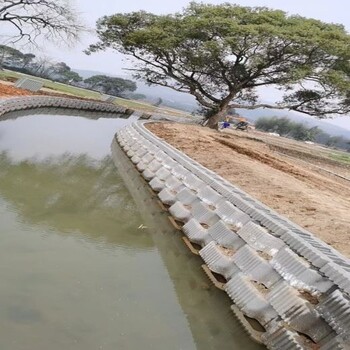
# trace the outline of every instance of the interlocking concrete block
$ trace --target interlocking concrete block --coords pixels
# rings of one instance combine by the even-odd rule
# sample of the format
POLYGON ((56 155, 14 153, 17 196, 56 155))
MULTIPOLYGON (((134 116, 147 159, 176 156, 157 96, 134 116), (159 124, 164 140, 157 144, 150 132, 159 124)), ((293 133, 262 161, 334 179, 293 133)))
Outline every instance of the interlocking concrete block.
POLYGON ((188 175, 184 177, 183 181, 186 186, 193 190, 197 191, 197 192, 202 188, 206 186, 206 184, 196 176, 192 174, 188 174, 188 175))
POLYGON ((155 174, 160 180, 164 180, 165 181, 170 175, 171 177, 171 172, 165 168, 163 167, 161 167, 155 174))
POLYGON ((338 336, 334 333, 332 333, 326 338, 322 340, 319 344, 319 349, 322 350, 350 350, 350 340, 349 336, 348 336, 344 338, 340 336, 338 336))
POLYGON ((219 245, 236 251, 246 244, 245 243, 243 239, 242 239, 234 232, 221 220, 219 220, 216 224, 212 225, 208 230, 208 234, 212 237, 213 240, 219 244, 219 245))
POLYGON ((259 212, 252 216, 256 221, 260 222, 262 226, 266 227, 273 235, 279 237, 284 233, 288 231, 288 228, 285 227, 282 222, 271 217, 272 216, 268 216, 263 212, 259 212))
POLYGON ((192 217, 191 208, 189 207, 185 207, 181 202, 177 201, 169 208, 169 211, 173 217, 177 220, 182 222, 186 222, 189 221, 192 217))
MULTIPOLYGON (((332 307, 324 301, 328 293, 334 289, 333 281, 342 289, 339 293, 347 300, 348 296, 341 291, 350 292, 349 280, 350 266, 348 261, 325 243, 315 238, 312 234, 279 215, 228 182, 154 136, 142 126, 135 124, 132 132, 125 136, 132 139, 127 147, 144 137, 152 148, 150 154, 154 155, 161 150, 161 157, 157 160, 180 181, 173 186, 166 186, 170 178, 163 179, 155 177, 152 184, 158 181, 158 186, 164 186, 158 195, 163 202, 173 204, 183 216, 183 230, 190 240, 202 246, 200 254, 211 270, 222 275, 231 283, 241 308, 248 307, 243 302, 250 292, 255 293, 254 288, 259 292, 253 299, 257 304, 246 309, 246 316, 257 318, 261 322, 268 322, 252 312, 259 312, 259 307, 267 306, 284 321, 276 317, 266 324, 265 342, 270 349, 294 349, 308 347, 310 340, 296 333, 305 334, 325 350, 343 348, 347 343, 347 338, 335 332, 327 323, 337 322, 330 318, 334 310, 328 315, 325 310, 332 307), (239 276, 239 283, 233 283, 235 276, 239 276), (277 327, 270 327, 273 322, 277 327), (313 267, 321 268, 320 272, 313 267)), ((346 327, 339 322, 333 327, 338 329, 346 327)))
POLYGON ((156 176, 149 182, 150 187, 156 192, 158 192, 162 191, 165 187, 165 181, 160 179, 156 176))
POLYGON ((187 222, 192 217, 202 224, 211 225, 216 223, 219 219, 214 212, 207 207, 204 203, 200 202, 195 202, 191 205, 186 205, 180 202, 181 201, 176 201, 169 209, 169 211, 174 218, 178 220, 183 222, 187 222))
POLYGON ((247 245, 245 245, 237 251, 233 259, 235 263, 239 268, 243 272, 248 276, 262 284, 268 288, 272 287, 275 284, 281 279, 281 277, 266 260, 258 255, 252 248, 247 245))
POLYGON ((141 157, 137 156, 139 155, 134 155, 129 159, 131 160, 134 165, 135 163, 135 165, 141 161, 141 157))
POLYGON ((195 202, 191 205, 192 209, 192 213, 193 217, 197 219, 201 224, 205 224, 209 226, 213 225, 219 221, 220 219, 214 211, 209 208, 208 207, 208 206, 201 202, 195 202))
POLYGON ((261 292, 254 286, 247 276, 239 272, 233 275, 230 280, 225 286, 225 290, 230 297, 242 312, 249 317, 255 319, 259 321, 261 325, 265 325, 273 319, 279 316, 277 313, 272 307, 261 292))
POLYGON ((185 188, 181 181, 180 181, 175 177, 171 175, 171 176, 168 177, 164 183, 165 183, 165 188, 161 190, 158 194, 158 196, 163 203, 169 205, 173 205, 176 201, 176 194, 184 188, 185 188))
POLYGON ((164 160, 163 161, 163 166, 167 169, 171 171, 172 171, 177 164, 178 166, 178 163, 170 157, 169 157, 164 160))
POLYGON ((300 257, 288 248, 285 247, 277 252, 270 263, 281 276, 292 286, 299 289, 306 290, 312 293, 324 293, 330 289, 334 284, 328 279, 319 274, 316 270, 312 268, 306 260, 300 257))
POLYGON ((262 338, 267 348, 271 350, 302 350, 306 349, 304 345, 305 345, 298 333, 286 328, 283 326, 272 332, 267 332, 262 335, 262 338))
POLYGON ((162 165, 159 161, 154 159, 154 160, 149 163, 146 168, 143 172, 142 175, 146 180, 151 180, 154 176, 155 178, 155 173, 160 169, 162 165))
POLYGON ((154 154, 155 159, 156 159, 160 162, 166 161, 168 158, 167 154, 161 150, 157 150, 159 151, 154 154))
POLYGON ((185 187, 181 181, 179 180, 174 176, 170 175, 165 181, 166 187, 172 190, 176 191, 177 194, 181 189, 185 188, 185 187))
POLYGON ((217 206, 216 211, 217 214, 225 223, 234 225, 238 228, 242 227, 245 224, 251 220, 249 216, 234 206, 234 205, 227 201, 220 201, 217 206))
POLYGON ((158 196, 162 203, 166 204, 167 205, 173 205, 176 201, 176 191, 172 190, 169 188, 163 188, 158 194, 158 196))
POLYGON ((301 237, 297 235, 290 231, 286 231, 288 232, 283 233, 280 238, 293 250, 306 259, 313 265, 320 268, 330 262, 329 258, 317 250, 301 237))
POLYGON ((143 147, 139 147, 141 148, 134 154, 135 155, 131 157, 131 161, 136 165, 139 161, 140 162, 143 157, 147 154, 147 150, 143 147))
POLYGON ((182 229, 185 234, 189 239, 190 241, 199 245, 203 247, 212 241, 213 241, 213 239, 209 234, 207 230, 195 219, 191 218, 182 228, 182 229))
POLYGON ((141 161, 140 161, 136 164, 136 168, 141 172, 143 172, 147 167, 148 163, 145 163, 142 158, 141 161))
POLYGON ((350 295, 350 273, 337 264, 330 262, 329 262, 319 270, 323 273, 331 280, 342 289, 349 297, 350 295))
POLYGON ((350 299, 342 294, 340 290, 337 289, 330 294, 323 298, 323 300, 317 305, 316 309, 319 313, 338 334, 345 337, 350 336, 349 332, 350 328, 350 299))
POLYGON ((203 186, 198 192, 198 197, 205 203, 209 205, 213 205, 214 206, 219 202, 224 200, 224 197, 218 193, 213 189, 209 186, 203 186))
POLYGON ((186 177, 192 174, 184 167, 183 166, 176 163, 172 168, 171 170, 172 174, 176 176, 179 180, 182 180, 186 177))
POLYGON ((210 242, 203 248, 199 252, 200 255, 205 262, 208 266, 210 270, 223 276, 228 280, 230 279, 233 274, 237 273, 238 270, 233 261, 232 256, 225 254, 223 250, 214 242, 210 242))
POLYGON ((302 298, 298 291, 284 281, 282 281, 271 290, 267 296, 267 299, 282 319, 294 329, 299 332, 308 335, 314 342, 318 342, 327 336, 332 332, 331 328, 319 314, 311 303, 305 299, 302 298))
POLYGON ((262 227, 258 225, 251 221, 243 226, 238 232, 238 235, 244 239, 248 244, 256 250, 261 251, 266 253, 270 256, 274 256, 285 244, 283 241, 271 235, 262 227))
POLYGON ((190 205, 196 201, 200 201, 200 200, 196 194, 190 189, 186 187, 185 187, 176 194, 176 200, 181 202, 184 205, 190 205))

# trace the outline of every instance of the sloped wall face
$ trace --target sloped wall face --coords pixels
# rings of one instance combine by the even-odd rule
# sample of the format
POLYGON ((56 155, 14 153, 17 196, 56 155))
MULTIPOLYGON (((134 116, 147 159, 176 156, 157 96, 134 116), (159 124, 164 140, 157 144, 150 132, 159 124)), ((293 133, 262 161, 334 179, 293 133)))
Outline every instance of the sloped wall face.
POLYGON ((223 289, 233 301, 232 310, 239 318, 248 332, 255 340, 263 342, 269 349, 349 349, 350 345, 350 272, 349 260, 302 228, 287 220, 211 171, 202 166, 155 136, 147 130, 142 122, 137 122, 117 132, 116 140, 170 213, 174 223, 181 229, 188 244, 193 252, 199 254, 205 263, 205 270, 215 285, 223 289), (253 326, 252 318, 260 324, 259 330, 253 326))
POLYGON ((7 113, 17 111, 36 108, 46 107, 75 109, 87 111, 105 112, 123 114, 127 117, 134 111, 116 105, 111 103, 106 103, 94 101, 56 97, 42 96, 31 96, 29 97, 25 97, 6 99, 0 102, 0 117, 7 113))

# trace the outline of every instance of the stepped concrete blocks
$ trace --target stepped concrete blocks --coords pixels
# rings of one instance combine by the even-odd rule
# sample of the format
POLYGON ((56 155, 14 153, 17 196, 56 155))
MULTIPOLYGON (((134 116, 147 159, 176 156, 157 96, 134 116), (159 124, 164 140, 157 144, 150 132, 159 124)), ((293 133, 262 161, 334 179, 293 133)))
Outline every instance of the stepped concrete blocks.
POLYGON ((192 216, 191 213, 191 211, 189 207, 185 207, 181 202, 177 201, 169 208, 169 211, 173 217, 177 220, 182 222, 186 222, 190 220, 192 216))
POLYGON ((202 186, 198 192, 198 197, 205 203, 209 205, 213 205, 214 206, 219 202, 224 200, 224 197, 219 194, 209 186, 204 186, 203 188, 202 186))
POLYGON ((230 280, 225 286, 225 290, 230 297, 242 312, 249 317, 258 320, 260 324, 264 326, 272 320, 279 316, 277 313, 272 307, 261 292, 251 283, 250 279, 242 273, 238 272, 233 275, 230 280))
POLYGON ((251 220, 249 216, 238 209, 232 204, 225 200, 224 201, 220 201, 217 206, 216 211, 217 215, 226 223, 229 224, 234 225, 238 228, 243 226, 245 224, 251 220))
POLYGON ((191 174, 186 168, 182 166, 177 163, 176 164, 171 170, 172 174, 178 178, 179 180, 183 180, 185 177, 190 175, 191 174))
POLYGON ((281 240, 271 235, 262 227, 258 225, 253 222, 247 222, 238 232, 239 236, 244 239, 247 243, 249 245, 256 250, 264 252, 271 256, 271 257, 275 255, 281 248, 285 246, 285 243, 281 240))
POLYGON ((203 247, 199 253, 208 266, 210 270, 223 276, 227 281, 224 287, 226 291, 236 303, 234 310, 240 309, 246 316, 254 318, 264 325, 266 331, 259 335, 254 331, 250 331, 251 336, 261 338, 269 349, 300 349, 317 347, 324 350, 337 349, 349 349, 349 337, 344 330, 349 328, 348 323, 350 267, 350 262, 310 233, 274 212, 222 178, 155 137, 140 124, 134 124, 126 130, 133 130, 120 134, 134 143, 136 139, 145 147, 151 149, 148 153, 154 157, 158 152, 161 168, 172 172, 169 177, 155 176, 150 183, 152 188, 162 190, 157 194, 163 203, 171 205, 170 213, 185 225, 181 228, 190 241, 203 247))
POLYGON ((279 281, 281 277, 265 259, 261 257, 251 248, 247 245, 245 245, 237 251, 233 258, 234 263, 239 267, 239 269, 252 279, 258 282, 263 284, 265 287, 270 288, 279 281))
POLYGON ((160 179, 156 176, 149 182, 150 187, 156 192, 158 192, 162 191, 165 187, 165 181, 164 181, 160 179))
POLYGON ((337 289, 327 296, 317 305, 316 309, 320 314, 328 323, 335 331, 337 334, 350 339, 350 333, 349 335, 350 327, 350 299, 344 296, 341 291, 337 289))
POLYGON ((165 181, 170 175, 171 177, 171 172, 163 167, 161 168, 155 173, 156 177, 160 179, 161 180, 165 181))
POLYGON ((183 188, 183 189, 179 191, 176 195, 176 200, 181 202, 184 205, 190 205, 194 203, 195 202, 200 202, 200 200, 196 194, 190 189, 186 187, 183 188))
POLYGON ((197 192, 199 191, 206 186, 206 184, 196 176, 192 174, 189 174, 183 178, 183 183, 189 188, 197 192))
POLYGON ((287 284, 286 282, 282 281, 270 291, 267 297, 268 300, 279 315, 284 321, 294 329, 299 332, 307 335, 316 343, 320 341, 332 332, 331 328, 320 315, 312 304, 305 299, 302 298, 298 291, 287 284))
POLYGON ((209 235, 208 230, 207 230, 195 219, 190 219, 182 228, 183 231, 190 241, 199 245, 203 247, 213 241, 213 238, 209 235))
POLYGON ((219 220, 216 224, 212 225, 208 230, 208 234, 212 237, 212 239, 220 245, 226 248, 232 249, 236 251, 245 245, 245 242, 221 220, 219 220))
POLYGON ((199 254, 206 263, 210 270, 223 276, 228 280, 229 280, 231 276, 239 271, 233 262, 232 256, 224 254, 222 249, 214 242, 210 242, 210 243, 200 250, 199 254))
POLYGON ((328 279, 319 274, 316 270, 314 270, 306 260, 300 257, 287 247, 285 247, 277 252, 271 261, 271 264, 275 269, 288 283, 296 288, 306 290, 312 293, 324 293, 330 289, 334 284, 328 279))
POLYGON ((350 296, 350 273, 347 271, 342 269, 337 265, 334 263, 330 262, 326 264, 319 270, 323 273, 337 285, 349 296, 350 296))
POLYGON ((301 337, 295 332, 291 330, 284 327, 281 327, 273 332, 268 332, 262 335, 262 338, 268 349, 273 350, 305 350, 304 344, 305 345, 301 337))

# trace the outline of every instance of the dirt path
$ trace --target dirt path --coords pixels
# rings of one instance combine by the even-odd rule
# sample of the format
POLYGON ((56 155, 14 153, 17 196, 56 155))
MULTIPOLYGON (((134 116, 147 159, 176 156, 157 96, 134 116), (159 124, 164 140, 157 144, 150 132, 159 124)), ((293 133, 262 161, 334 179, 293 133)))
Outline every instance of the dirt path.
POLYGON ((191 125, 151 123, 147 125, 151 131, 205 166, 214 171, 281 214, 309 230, 350 258, 350 182, 320 170, 320 167, 332 172, 346 176, 350 173, 350 166, 328 159, 319 147, 281 138, 275 139, 257 132, 236 132, 222 133, 198 126, 191 125))

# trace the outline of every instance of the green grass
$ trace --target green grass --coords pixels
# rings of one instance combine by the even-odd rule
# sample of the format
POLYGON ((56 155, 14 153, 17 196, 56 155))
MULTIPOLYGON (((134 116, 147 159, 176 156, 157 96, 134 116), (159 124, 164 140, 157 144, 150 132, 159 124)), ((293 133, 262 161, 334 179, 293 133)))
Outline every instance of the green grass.
POLYGON ((5 79, 9 77, 14 78, 19 78, 21 75, 19 73, 11 71, 1 71, 0 69, 0 79, 7 80, 5 79))
MULTIPOLYGON (((82 88, 76 87, 61 83, 55 82, 49 80, 25 74, 7 70, 3 70, 5 71, 0 71, 0 80, 6 80, 6 78, 15 78, 26 77, 41 81, 43 82, 45 88, 49 89, 55 92, 73 95, 79 97, 90 98, 100 100, 101 98, 101 94, 93 91, 82 88)), ((121 98, 116 98, 116 104, 126 108, 128 108, 147 113, 171 113, 172 115, 185 117, 190 115, 188 113, 178 110, 170 108, 162 107, 156 107, 148 103, 133 100, 129 100, 121 98)))
POLYGON ((350 155, 345 153, 333 153, 329 156, 333 159, 339 161, 343 163, 350 164, 350 155))

